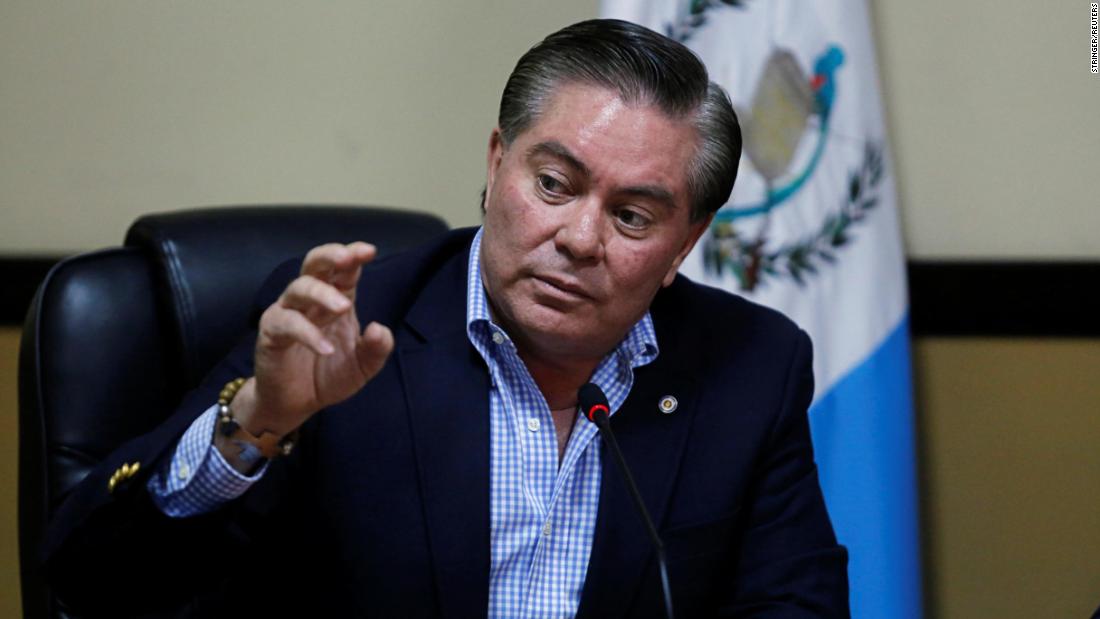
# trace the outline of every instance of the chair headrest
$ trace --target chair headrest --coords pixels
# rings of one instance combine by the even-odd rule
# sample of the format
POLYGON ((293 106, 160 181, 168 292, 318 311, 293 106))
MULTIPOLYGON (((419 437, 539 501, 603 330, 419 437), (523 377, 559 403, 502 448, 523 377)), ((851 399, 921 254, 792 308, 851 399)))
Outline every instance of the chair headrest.
POLYGON ((327 242, 346 243, 361 240, 377 245, 381 257, 416 245, 448 230, 444 221, 432 215, 402 210, 346 206, 268 206, 260 207, 217 207, 148 215, 139 218, 127 232, 125 245, 142 248, 150 254, 159 269, 160 279, 158 289, 163 305, 171 310, 187 381, 194 384, 225 354, 256 317, 252 315, 253 296, 274 267, 289 259, 303 256, 311 248, 327 242))

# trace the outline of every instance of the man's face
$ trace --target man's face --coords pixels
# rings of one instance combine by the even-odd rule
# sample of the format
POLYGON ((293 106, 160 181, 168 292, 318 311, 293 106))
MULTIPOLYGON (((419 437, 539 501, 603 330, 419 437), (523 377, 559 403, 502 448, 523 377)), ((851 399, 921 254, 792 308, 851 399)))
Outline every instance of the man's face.
POLYGON ((614 348, 634 323, 642 317, 659 288, 671 283, 679 266, 710 220, 691 223, 686 171, 697 147, 696 131, 688 122, 668 119, 658 108, 625 105, 614 91, 574 83, 560 88, 538 120, 505 148, 496 129, 490 138, 482 258, 483 278, 495 317, 516 341, 521 351, 554 363, 598 359, 614 348))

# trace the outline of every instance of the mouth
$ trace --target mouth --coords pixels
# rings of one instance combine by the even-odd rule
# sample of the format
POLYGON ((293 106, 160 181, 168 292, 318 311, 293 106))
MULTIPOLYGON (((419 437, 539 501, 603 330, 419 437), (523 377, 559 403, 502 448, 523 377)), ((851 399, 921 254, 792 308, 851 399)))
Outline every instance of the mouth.
POLYGON ((542 275, 536 275, 532 278, 540 284, 540 288, 552 296, 574 301, 594 301, 594 297, 586 291, 584 287, 574 282, 552 276, 542 275))

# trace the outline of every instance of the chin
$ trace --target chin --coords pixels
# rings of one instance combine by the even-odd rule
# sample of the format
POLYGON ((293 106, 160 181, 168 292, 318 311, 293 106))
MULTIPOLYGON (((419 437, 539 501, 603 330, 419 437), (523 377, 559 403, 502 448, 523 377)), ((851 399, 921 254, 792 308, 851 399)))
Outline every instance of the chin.
MULTIPOLYGON (((584 326, 586 321, 574 315, 555 308, 541 305, 536 305, 526 308, 515 317, 514 325, 523 331, 522 339, 532 343, 543 351, 559 354, 570 354, 570 356, 590 347, 596 338, 593 330, 584 326)), ((512 334, 514 339, 517 334, 512 334)))
POLYGON ((517 325, 526 333, 532 336, 548 337, 552 336, 572 339, 578 337, 576 330, 579 319, 572 314, 553 307, 536 305, 523 312, 518 316, 517 325))

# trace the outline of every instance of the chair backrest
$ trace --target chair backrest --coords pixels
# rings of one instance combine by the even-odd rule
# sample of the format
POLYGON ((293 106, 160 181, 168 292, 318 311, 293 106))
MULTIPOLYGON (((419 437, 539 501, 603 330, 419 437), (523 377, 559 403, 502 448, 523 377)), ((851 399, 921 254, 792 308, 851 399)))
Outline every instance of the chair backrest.
POLYGON ((68 492, 116 446, 155 427, 250 326, 253 294, 275 266, 321 243, 366 240, 378 246, 380 257, 408 248, 446 231, 446 223, 434 216, 413 212, 363 207, 277 206, 196 209, 141 217, 127 232, 126 246, 72 257, 55 265, 40 286, 27 316, 21 344, 19 378, 20 439, 19 536, 24 616, 29 617, 67 617, 49 593, 38 566, 41 542, 47 521, 68 492))

